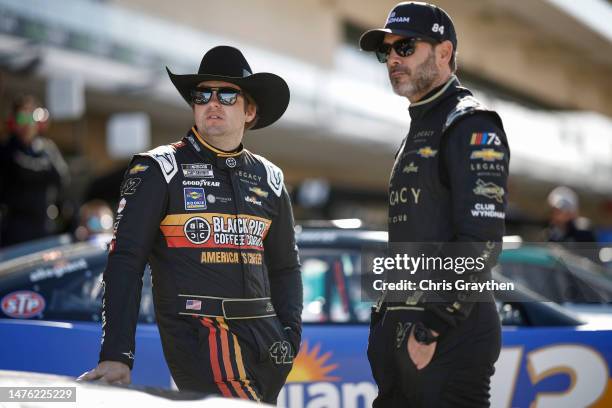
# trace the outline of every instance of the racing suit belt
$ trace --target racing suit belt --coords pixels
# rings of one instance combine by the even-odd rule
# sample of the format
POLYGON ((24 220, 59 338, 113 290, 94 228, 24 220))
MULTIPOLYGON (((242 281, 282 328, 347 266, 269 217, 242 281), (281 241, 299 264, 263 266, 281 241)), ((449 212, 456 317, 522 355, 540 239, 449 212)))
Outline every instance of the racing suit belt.
POLYGON ((248 319, 270 317, 277 315, 276 314, 270 297, 260 298, 226 298, 207 296, 180 294, 178 296, 178 314, 182 315, 212 317, 222 317, 226 319, 248 319))

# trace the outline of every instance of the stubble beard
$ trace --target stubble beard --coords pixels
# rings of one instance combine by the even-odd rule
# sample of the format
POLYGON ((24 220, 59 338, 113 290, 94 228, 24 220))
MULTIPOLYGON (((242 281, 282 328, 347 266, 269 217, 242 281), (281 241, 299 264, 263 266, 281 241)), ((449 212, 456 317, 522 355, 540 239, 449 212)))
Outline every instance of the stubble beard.
POLYGON ((435 53, 430 51, 429 55, 425 61, 415 68, 414 73, 409 67, 397 67, 393 70, 405 73, 409 77, 392 78, 390 75, 390 80, 394 93, 404 97, 412 99, 425 94, 433 87, 440 75, 435 59, 435 53))

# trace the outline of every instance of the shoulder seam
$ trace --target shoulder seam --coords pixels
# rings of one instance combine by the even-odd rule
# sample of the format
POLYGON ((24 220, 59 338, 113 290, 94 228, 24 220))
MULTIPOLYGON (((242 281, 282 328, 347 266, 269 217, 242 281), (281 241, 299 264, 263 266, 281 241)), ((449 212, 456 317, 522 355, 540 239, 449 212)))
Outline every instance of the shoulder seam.
POLYGON ((248 152, 252 155, 263 164, 266 171, 268 184, 277 197, 280 197, 283 189, 284 181, 284 175, 282 169, 281 169, 273 163, 264 157, 250 152, 248 152))
POLYGON ((175 155, 176 151, 176 147, 172 145, 162 145, 143 153, 136 154, 135 156, 146 157, 152 158, 158 165, 168 185, 172 179, 178 172, 178 166, 175 155))

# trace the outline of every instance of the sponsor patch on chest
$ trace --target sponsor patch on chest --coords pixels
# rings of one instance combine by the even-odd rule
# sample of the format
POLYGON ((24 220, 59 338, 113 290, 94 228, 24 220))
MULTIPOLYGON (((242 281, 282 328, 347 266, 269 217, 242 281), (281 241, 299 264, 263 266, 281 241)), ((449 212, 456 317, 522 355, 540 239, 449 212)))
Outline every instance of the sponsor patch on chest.
POLYGON ((206 201, 205 192, 203 188, 184 188, 184 198, 185 210, 189 211, 192 210, 202 210, 207 208, 206 201))
POLYGON ((182 171, 184 177, 189 178, 213 178, 214 176, 212 166, 212 164, 181 164, 182 171))

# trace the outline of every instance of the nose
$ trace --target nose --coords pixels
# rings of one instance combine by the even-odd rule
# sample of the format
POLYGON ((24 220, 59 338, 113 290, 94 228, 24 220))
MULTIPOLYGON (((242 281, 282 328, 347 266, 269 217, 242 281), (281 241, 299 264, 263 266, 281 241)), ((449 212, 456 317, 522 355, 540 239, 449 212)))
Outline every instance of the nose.
POLYGON ((213 89, 211 99, 209 102, 209 104, 213 104, 214 106, 219 107, 221 106, 221 104, 219 100, 217 91, 213 89))
POLYGON ((391 66, 395 66, 400 64, 401 62, 402 57, 401 57, 396 53, 395 49, 391 48, 387 62, 387 65, 391 67, 391 66))

